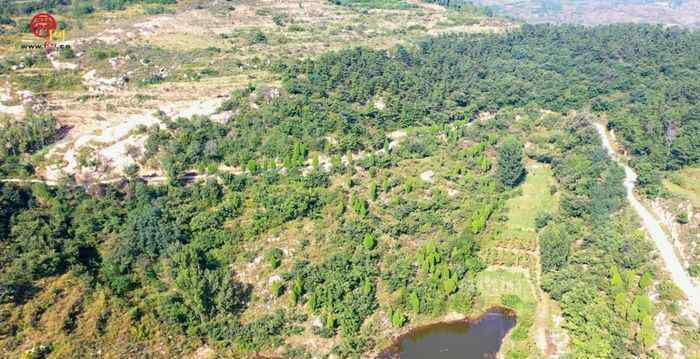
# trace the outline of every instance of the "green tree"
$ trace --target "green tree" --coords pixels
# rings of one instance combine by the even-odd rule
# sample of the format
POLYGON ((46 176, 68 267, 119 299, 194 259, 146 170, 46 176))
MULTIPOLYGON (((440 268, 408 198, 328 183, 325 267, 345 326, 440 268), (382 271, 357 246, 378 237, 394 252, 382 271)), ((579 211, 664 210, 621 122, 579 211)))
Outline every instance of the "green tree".
POLYGON ((378 196, 378 187, 376 182, 372 182, 370 185, 369 189, 370 199, 375 202, 378 196))
POLYGON ((646 315, 642 317, 640 329, 638 335, 638 341, 642 344, 643 348, 647 349, 652 347, 656 341, 656 332, 650 315, 646 315))
POLYGON ((377 241, 374 235, 370 234, 368 234, 364 237, 363 241, 363 245, 365 249, 370 250, 374 249, 377 245, 377 241))
POLYGON ((485 203, 478 207, 478 209, 474 212, 473 212, 470 224, 471 233, 475 234, 479 233, 484 229, 489 218, 493 210, 493 206, 489 203, 485 203))
POLYGON ((294 284, 292 288, 292 300, 294 304, 298 304, 301 300, 304 293, 304 289, 302 280, 300 277, 296 277, 294 284))
POLYGON ((258 164, 254 159, 250 159, 247 164, 246 167, 246 168, 249 173, 254 175, 258 173, 259 169, 259 165, 258 164))
POLYGON ((396 310, 391 310, 390 313, 391 323, 396 327, 403 327, 403 325, 407 322, 407 318, 406 317, 399 309, 394 309, 396 310))
POLYGON ((184 307, 196 318, 202 323, 214 317, 233 314, 240 305, 244 290, 238 283, 234 283, 228 267, 207 268, 205 254, 200 250, 188 244, 180 248, 172 257, 172 274, 174 278, 175 296, 175 302, 181 301, 184 307))
POLYGON ((458 286, 458 279, 456 275, 451 275, 453 276, 448 276, 447 278, 443 279, 443 289, 447 295, 453 294, 457 290, 458 286))
POLYGON ((614 292, 615 291, 619 292, 623 292, 627 289, 621 275, 617 266, 613 266, 610 268, 611 282, 611 286, 614 292))
POLYGON ((627 306, 627 297, 625 292, 617 292, 619 293, 615 294, 614 301, 614 308, 615 310, 618 314, 619 315, 624 317, 626 312, 627 312, 628 307, 627 306))
POLYGON ((282 250, 278 248, 273 248, 267 253, 266 257, 268 262, 273 269, 275 269, 279 267, 281 263, 284 254, 282 250))
POLYGON ((365 217, 368 213, 367 202, 363 199, 359 197, 355 192, 351 196, 350 201, 351 209, 352 207, 354 213, 361 217, 365 217))
POLYGON ((523 147, 522 143, 513 137, 509 137, 498 147, 498 169, 497 176, 500 183, 506 187, 513 187, 519 184, 524 177, 526 172, 523 156, 523 147))
POLYGON ((272 283, 271 288, 271 293, 276 297, 280 297, 284 292, 285 286, 284 288, 284 283, 281 281, 277 280, 272 283))
POLYGON ((412 291, 410 295, 409 296, 409 302, 412 310, 416 313, 420 313, 421 311, 420 299, 418 294, 416 291, 412 291))
POLYGON ((571 249, 571 240, 565 229, 560 225, 554 225, 546 228, 539 236, 541 263, 543 272, 548 272, 560 269, 562 267, 567 263, 571 249))

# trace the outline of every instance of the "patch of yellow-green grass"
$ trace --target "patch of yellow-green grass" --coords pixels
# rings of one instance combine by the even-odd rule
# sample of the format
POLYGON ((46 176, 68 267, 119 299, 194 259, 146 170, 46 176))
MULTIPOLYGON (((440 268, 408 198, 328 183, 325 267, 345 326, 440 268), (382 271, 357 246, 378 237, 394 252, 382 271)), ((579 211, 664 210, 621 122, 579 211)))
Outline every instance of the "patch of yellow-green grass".
MULTIPOLYGON (((5 33, 0 39, 0 52, 2 55, 0 59, 5 60, 5 59, 19 55, 24 55, 28 52, 24 49, 21 49, 22 40, 24 37, 20 34, 13 34, 5 33)), ((26 41, 32 41, 28 36, 26 41)))
POLYGON ((518 324, 512 331, 503 345, 503 352, 506 358, 511 357, 515 358, 536 357, 539 353, 534 339, 538 328, 548 324, 544 322, 548 316, 546 303, 540 302, 537 287, 539 283, 539 267, 537 239, 535 220, 539 213, 554 211, 558 204, 558 196, 549 189, 556 183, 550 166, 538 163, 530 163, 527 168, 528 174, 523 184, 518 189, 520 193, 509 199, 506 204, 508 220, 495 238, 483 245, 482 255, 489 264, 498 266, 481 273, 478 282, 483 308, 495 305, 505 305, 514 308, 518 315, 518 324), (508 295, 514 295, 520 299, 513 304, 512 297, 508 300, 508 295), (538 311, 538 305, 544 306, 538 311))
POLYGON ((22 89, 28 89, 35 93, 40 92, 58 91, 62 92, 83 90, 84 86, 78 71, 74 70, 61 70, 59 71, 51 71, 47 72, 35 71, 31 73, 26 73, 19 75, 12 75, 11 79, 22 89))
POLYGON ((482 312, 492 306, 506 306, 516 311, 517 319, 516 325, 508 334, 502 345, 501 352, 505 358, 530 358, 539 356, 532 334, 537 305, 537 299, 536 290, 527 272, 502 268, 491 267, 480 273, 477 278, 477 285, 480 295, 480 304, 477 308, 482 312))
POLYGON ((537 248, 537 236, 535 230, 535 219, 540 212, 552 212, 558 205, 558 195, 551 193, 550 187, 556 183, 550 166, 538 163, 533 163, 527 166, 528 172, 527 177, 519 189, 521 194, 509 199, 506 205, 507 209, 508 220, 494 239, 483 244, 482 256, 489 264, 496 265, 515 266, 527 268, 534 270, 536 252, 537 248))
POLYGON ((677 196, 690 201, 695 207, 700 207, 700 167, 689 167, 670 175, 668 179, 664 181, 664 186, 668 191, 677 196))
POLYGON ((522 185, 522 195, 509 200, 507 206, 508 207, 509 219, 502 234, 506 237, 516 238, 525 237, 533 237, 533 233, 535 228, 535 219, 538 213, 554 210, 557 204, 557 199, 556 194, 551 193, 550 188, 555 182, 551 168, 546 165, 537 163, 528 166, 528 173, 525 181, 522 185))
POLYGON ((502 297, 505 295, 516 295, 525 303, 536 303, 536 292, 527 272, 514 269, 495 267, 490 267, 479 273, 477 277, 477 286, 480 292, 481 306, 484 309, 489 307, 502 305, 502 297))

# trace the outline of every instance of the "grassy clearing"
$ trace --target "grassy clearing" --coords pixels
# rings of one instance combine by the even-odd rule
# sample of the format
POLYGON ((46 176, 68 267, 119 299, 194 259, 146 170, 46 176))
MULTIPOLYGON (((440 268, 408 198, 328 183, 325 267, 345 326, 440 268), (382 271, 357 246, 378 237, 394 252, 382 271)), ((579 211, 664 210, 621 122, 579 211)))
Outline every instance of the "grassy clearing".
POLYGON ((528 174, 526 180, 522 186, 522 195, 509 200, 507 206, 509 214, 509 219, 502 234, 505 238, 511 238, 532 237, 535 227, 535 219, 539 213, 551 211, 557 207, 557 197, 549 188, 555 184, 551 167, 540 164, 533 164, 528 167, 528 174))
POLYGON ((536 303, 536 294, 535 289, 526 272, 493 267, 479 273, 477 280, 478 286, 482 303, 484 308, 497 305, 502 305, 502 297, 505 295, 517 295, 525 303, 536 303))
POLYGON ((550 188, 555 184, 551 168, 541 164, 529 164, 528 169, 528 174, 525 181, 521 186, 519 190, 521 194, 509 199, 506 205, 508 219, 504 227, 495 235, 493 239, 483 244, 484 258, 489 264, 522 267, 530 270, 533 274, 540 269, 536 266, 537 246, 537 236, 535 230, 535 219, 539 213, 550 212, 557 208, 558 196, 550 188))
POLYGON ((540 266, 535 220, 540 213, 554 211, 558 205, 558 196, 552 188, 555 184, 551 167, 537 163, 530 163, 527 168, 529 173, 515 196, 509 199, 506 204, 508 219, 502 229, 494 235, 494 239, 484 244, 483 255, 487 263, 504 268, 488 270, 479 276, 479 287, 485 307, 492 305, 505 305, 514 308, 518 314, 518 323, 504 344, 503 351, 507 357, 520 358, 537 356, 539 352, 535 343, 535 336, 547 329, 552 330, 550 309, 556 311, 556 306, 538 291, 540 266))
POLYGON ((664 181, 664 185, 667 190, 673 194, 689 201, 696 207, 700 207, 700 168, 696 167, 690 167, 669 175, 668 179, 664 181))
POLYGON ((529 275, 525 272, 516 271, 499 268, 490 268, 479 274, 477 280, 477 284, 481 297, 481 310, 494 306, 506 306, 515 309, 518 315, 516 327, 509 333, 500 352, 507 358, 530 358, 538 352, 532 339, 533 325, 535 321, 537 302, 536 290, 529 275))

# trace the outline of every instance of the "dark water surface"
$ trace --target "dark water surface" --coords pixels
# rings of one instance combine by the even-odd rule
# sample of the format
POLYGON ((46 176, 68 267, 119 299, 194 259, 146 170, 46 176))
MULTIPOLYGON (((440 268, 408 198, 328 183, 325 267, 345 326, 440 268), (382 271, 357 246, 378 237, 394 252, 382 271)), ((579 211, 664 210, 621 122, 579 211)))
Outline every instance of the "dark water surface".
POLYGON ((493 309, 477 320, 472 322, 466 321, 447 323, 440 323, 416 329, 401 337, 390 357, 404 359, 474 359, 495 358, 501 346, 502 340, 511 328, 515 326, 516 317, 493 309))

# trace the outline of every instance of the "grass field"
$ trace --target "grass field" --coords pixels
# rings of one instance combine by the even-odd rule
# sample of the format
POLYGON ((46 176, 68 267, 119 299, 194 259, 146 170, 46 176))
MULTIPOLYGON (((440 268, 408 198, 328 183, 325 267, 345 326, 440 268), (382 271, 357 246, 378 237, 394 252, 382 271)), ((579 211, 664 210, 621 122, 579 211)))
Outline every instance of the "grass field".
POLYGON ((700 168, 696 167, 689 167, 671 175, 668 179, 664 181, 664 185, 667 190, 673 194, 690 201, 696 207, 700 207, 700 168))
POLYGON ((549 299, 539 291, 540 264, 535 219, 539 213, 555 211, 558 205, 558 195, 550 189, 556 184, 550 167, 539 163, 530 163, 527 168, 528 172, 526 179, 519 189, 520 193, 509 199, 506 204, 508 219, 503 227, 491 240, 484 244, 483 257, 492 267, 480 274, 478 284, 484 306, 503 305, 514 307, 518 316, 518 323, 505 341, 502 352, 506 358, 536 357, 541 355, 536 343, 539 336, 544 343, 547 334, 557 330, 551 326, 551 316, 557 309, 549 299), (517 295, 516 306, 508 302, 508 296, 517 295))
POLYGON ((507 306, 513 308, 517 314, 517 326, 513 328, 504 341, 501 353, 505 358, 528 358, 538 355, 537 349, 531 334, 533 325, 535 321, 538 302, 536 289, 527 272, 514 270, 513 268, 489 268, 479 274, 477 285, 481 296, 482 304, 484 309, 494 306, 507 306))
POLYGON ((526 272, 501 268, 492 267, 478 274, 478 286, 483 304, 486 307, 498 305, 502 305, 502 295, 516 295, 525 303, 536 304, 536 292, 526 272))
POLYGON ((506 205, 508 215, 508 219, 504 227, 495 235, 493 240, 483 244, 484 259, 490 264, 522 267, 528 269, 534 274, 534 271, 539 270, 536 266, 537 238, 535 231, 535 218, 539 213, 552 211, 556 208, 558 201, 557 195, 551 193, 550 187, 555 184, 551 168, 541 164, 530 164, 528 168, 528 174, 525 181, 521 186, 522 194, 509 199, 506 205))
POLYGON ((523 196, 512 198, 508 203, 508 207, 511 214, 507 223, 505 235, 516 235, 525 232, 530 232, 534 230, 534 223, 537 213, 544 211, 550 211, 555 208, 557 197, 550 192, 550 186, 555 184, 551 167, 539 164, 528 165, 528 173, 526 181, 522 185, 523 196))

